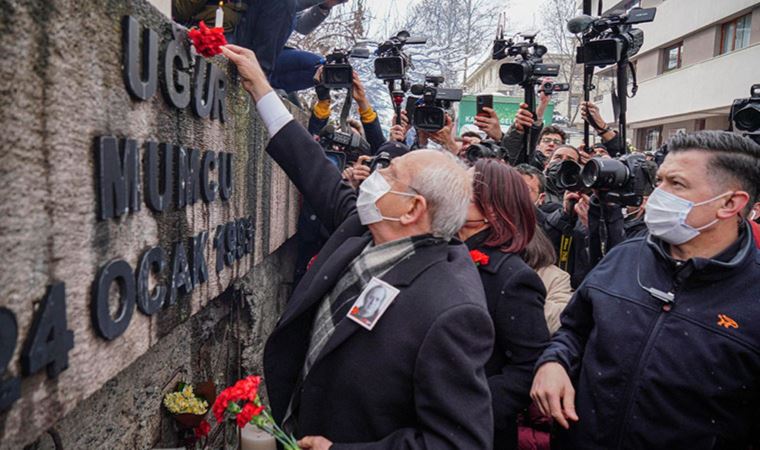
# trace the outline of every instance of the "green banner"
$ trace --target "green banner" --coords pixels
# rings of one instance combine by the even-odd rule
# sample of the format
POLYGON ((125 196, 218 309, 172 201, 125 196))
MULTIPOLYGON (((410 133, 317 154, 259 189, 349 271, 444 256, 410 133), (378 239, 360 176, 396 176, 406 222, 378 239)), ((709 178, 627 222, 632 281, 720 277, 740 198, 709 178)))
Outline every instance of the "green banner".
MULTIPOLYGON (((499 118, 503 131, 506 132, 513 122, 520 105, 523 101, 523 98, 494 95, 494 108, 499 118)), ((472 95, 465 95, 459 103, 457 130, 457 134, 461 135, 463 128, 467 125, 474 127, 474 118, 476 114, 476 96, 472 95)), ((544 124, 551 124, 553 115, 554 105, 550 103, 544 114, 544 124)))

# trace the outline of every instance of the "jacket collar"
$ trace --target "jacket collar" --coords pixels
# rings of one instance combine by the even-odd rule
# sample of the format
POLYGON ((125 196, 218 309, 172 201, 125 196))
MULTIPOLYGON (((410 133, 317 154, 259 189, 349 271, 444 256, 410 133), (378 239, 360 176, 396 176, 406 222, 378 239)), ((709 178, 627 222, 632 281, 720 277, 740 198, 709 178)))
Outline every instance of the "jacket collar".
POLYGON ((696 273, 701 280, 709 281, 724 278, 730 272, 740 268, 753 261, 755 250, 750 227, 745 221, 740 226, 739 235, 736 241, 719 254, 712 258, 702 258, 698 257, 692 258, 687 261, 677 261, 670 255, 669 244, 649 234, 647 238, 647 244, 654 252, 656 256, 667 264, 670 268, 679 272, 687 272, 686 279, 696 273))
POLYGON ((489 256, 489 260, 488 264, 478 266, 478 269, 488 273, 494 274, 498 272, 502 264, 504 264, 514 253, 506 253, 501 251, 497 248, 484 246, 484 244, 491 230, 486 229, 470 237, 465 243, 470 251, 477 250, 487 254, 489 256))

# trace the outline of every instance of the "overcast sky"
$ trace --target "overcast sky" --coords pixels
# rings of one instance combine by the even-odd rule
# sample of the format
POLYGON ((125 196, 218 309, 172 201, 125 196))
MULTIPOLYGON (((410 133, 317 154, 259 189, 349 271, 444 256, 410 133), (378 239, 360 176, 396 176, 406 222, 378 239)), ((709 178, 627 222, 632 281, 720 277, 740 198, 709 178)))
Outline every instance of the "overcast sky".
MULTIPOLYGON (((418 0, 368 0, 367 4, 374 19, 370 24, 369 36, 373 38, 386 38, 398 31, 393 28, 403 17, 406 10, 415 4, 418 0)), ((519 31, 527 31, 540 28, 541 19, 539 11, 543 0, 509 0, 507 9, 509 28, 519 31)))

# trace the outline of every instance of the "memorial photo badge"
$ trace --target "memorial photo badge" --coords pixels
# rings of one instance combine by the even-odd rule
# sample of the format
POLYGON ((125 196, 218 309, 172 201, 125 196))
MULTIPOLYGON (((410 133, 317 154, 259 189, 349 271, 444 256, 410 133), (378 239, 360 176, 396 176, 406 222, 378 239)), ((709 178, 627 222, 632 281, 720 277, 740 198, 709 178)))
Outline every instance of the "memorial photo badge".
POLYGON ((375 277, 373 277, 361 293, 354 304, 348 312, 347 317, 368 330, 372 330, 381 317, 400 291, 387 283, 375 277))

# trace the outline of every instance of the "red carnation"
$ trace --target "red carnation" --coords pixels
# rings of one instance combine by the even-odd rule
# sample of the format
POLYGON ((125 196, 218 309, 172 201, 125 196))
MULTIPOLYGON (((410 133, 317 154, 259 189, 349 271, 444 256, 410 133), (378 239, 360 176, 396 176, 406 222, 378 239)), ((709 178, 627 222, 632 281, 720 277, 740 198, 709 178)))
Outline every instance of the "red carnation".
POLYGON ((253 402, 249 402, 243 407, 241 411, 236 418, 237 424, 239 428, 243 428, 246 424, 250 422, 252 418, 260 414, 264 410, 264 406, 256 406, 253 402))
POLYGON ((258 395, 258 389, 262 378, 255 376, 249 376, 238 381, 231 387, 224 389, 217 397, 212 408, 212 410, 218 422, 222 421, 225 412, 230 404, 241 400, 245 400, 251 402, 255 401, 258 395))
POLYGON ((223 28, 219 27, 209 28, 202 20, 199 24, 199 28, 193 28, 188 31, 188 37, 190 38, 198 53, 205 57, 209 58, 221 53, 221 49, 220 47, 227 44, 223 28))
POLYGON ((472 259, 476 266, 487 265, 489 262, 489 256, 482 252, 478 250, 472 250, 469 252, 472 259))
POLYGON ((200 439, 204 437, 208 436, 209 432, 210 432, 211 428, 210 424, 205 420, 203 420, 198 426, 194 428, 194 432, 196 439, 200 439))

